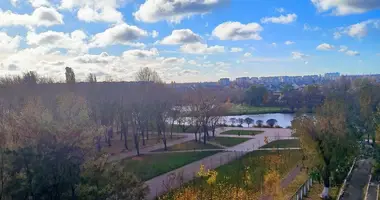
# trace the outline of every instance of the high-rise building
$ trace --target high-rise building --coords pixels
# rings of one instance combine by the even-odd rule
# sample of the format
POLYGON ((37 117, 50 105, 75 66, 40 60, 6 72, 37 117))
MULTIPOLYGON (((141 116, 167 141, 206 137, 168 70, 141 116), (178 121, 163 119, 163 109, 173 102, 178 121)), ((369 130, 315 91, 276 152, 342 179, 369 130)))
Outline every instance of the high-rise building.
POLYGON ((228 78, 222 78, 219 80, 219 84, 222 86, 229 86, 230 84, 230 79, 228 78))

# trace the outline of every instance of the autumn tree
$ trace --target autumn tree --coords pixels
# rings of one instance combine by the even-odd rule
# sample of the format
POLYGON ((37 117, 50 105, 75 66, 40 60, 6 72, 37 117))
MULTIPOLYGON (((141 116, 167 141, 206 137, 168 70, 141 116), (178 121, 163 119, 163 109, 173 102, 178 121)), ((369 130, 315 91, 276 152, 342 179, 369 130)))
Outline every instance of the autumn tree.
POLYGON ((68 197, 76 198, 77 194, 76 188, 80 180, 80 167, 83 163, 85 159, 92 151, 92 138, 101 131, 95 129, 89 117, 88 110, 84 99, 68 94, 59 97, 47 107, 43 105, 41 100, 38 98, 29 99, 19 110, 10 110, 0 127, 1 133, 12 133, 5 136, 8 164, 11 166, 8 171, 9 177, 7 183, 4 187, 4 196, 16 199, 30 198, 35 199, 42 199, 53 198, 58 199, 68 197))
POLYGON ((262 105, 266 101, 268 93, 267 89, 263 86, 259 86, 253 85, 255 86, 252 86, 248 89, 245 91, 244 96, 245 102, 249 105, 254 106, 258 106, 262 105))
POLYGON ((336 97, 330 97, 325 100, 323 105, 318 109, 315 117, 301 115, 294 120, 292 124, 296 134, 300 139, 302 149, 308 162, 309 167, 319 172, 322 178, 324 184, 324 188, 321 194, 321 198, 327 198, 328 196, 331 180, 336 180, 336 178, 339 174, 338 172, 345 174, 345 170, 341 169, 347 169, 352 161, 352 158, 356 151, 355 138, 349 129, 349 120, 348 122, 349 110, 347 104, 343 100, 336 97))

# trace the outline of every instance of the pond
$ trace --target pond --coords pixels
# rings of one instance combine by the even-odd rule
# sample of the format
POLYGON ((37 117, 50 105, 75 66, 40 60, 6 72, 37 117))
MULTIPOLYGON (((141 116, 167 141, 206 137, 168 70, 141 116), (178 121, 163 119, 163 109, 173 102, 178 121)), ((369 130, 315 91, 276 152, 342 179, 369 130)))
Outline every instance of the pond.
MULTIPOLYGON (((279 122, 276 124, 284 128, 291 125, 291 121, 294 119, 295 115, 296 114, 288 113, 270 113, 268 114, 261 114, 243 115, 229 116, 225 116, 224 119, 227 120, 227 124, 230 125, 231 125, 231 121, 230 120, 231 118, 235 118, 237 119, 242 118, 244 119, 248 117, 252 118, 254 121, 255 124, 257 120, 262 120, 264 123, 265 124, 268 119, 275 119, 279 122)), ((246 127, 248 126, 244 122, 243 126, 246 127)), ((235 123, 236 126, 239 123, 235 123)))

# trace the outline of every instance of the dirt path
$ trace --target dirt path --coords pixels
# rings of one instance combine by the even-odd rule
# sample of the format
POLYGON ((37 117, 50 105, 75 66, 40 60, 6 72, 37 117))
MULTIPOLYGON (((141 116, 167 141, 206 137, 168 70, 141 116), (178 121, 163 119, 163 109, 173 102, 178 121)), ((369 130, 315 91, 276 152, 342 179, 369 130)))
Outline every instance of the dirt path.
POLYGON ((344 192, 341 199, 348 200, 362 200, 364 196, 365 188, 368 182, 370 173, 371 173, 371 164, 370 160, 367 160, 363 159, 356 162, 356 165, 352 173, 352 177, 350 179, 347 183, 347 187, 344 192))

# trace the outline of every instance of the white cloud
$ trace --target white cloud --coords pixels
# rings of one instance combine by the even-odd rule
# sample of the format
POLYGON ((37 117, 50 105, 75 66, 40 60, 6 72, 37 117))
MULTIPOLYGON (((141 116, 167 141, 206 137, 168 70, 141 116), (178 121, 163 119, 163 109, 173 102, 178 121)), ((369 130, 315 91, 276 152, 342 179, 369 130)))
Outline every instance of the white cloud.
POLYGON ((291 45, 295 43, 294 41, 287 41, 283 43, 286 45, 291 45))
POLYGON ((311 0, 311 1, 317 8, 320 12, 325 12, 332 11, 332 14, 337 15, 344 15, 362 13, 366 12, 370 10, 379 9, 380 7, 380 1, 376 0, 311 0))
POLYGON ((348 47, 343 45, 341 45, 339 50, 337 51, 342 52, 346 52, 348 49, 348 47))
POLYGON ((248 52, 243 55, 245 57, 251 57, 252 55, 252 54, 248 52))
POLYGON ((318 50, 327 51, 331 50, 335 48, 334 46, 326 43, 324 43, 319 45, 315 48, 318 50))
POLYGON ((367 27, 368 23, 367 21, 359 23, 349 26, 347 30, 346 31, 347 35, 351 36, 352 37, 361 38, 367 35, 368 31, 367 27))
POLYGON ((275 10, 280 13, 286 12, 285 11, 285 9, 283 8, 276 8, 275 10))
POLYGON ((357 51, 348 50, 347 52, 346 50, 346 54, 350 56, 358 56, 361 54, 357 51))
POLYGON ((293 60, 294 59, 304 59, 309 56, 300 52, 291 52, 293 60))
POLYGON ((29 0, 29 2, 33 7, 37 8, 43 6, 49 7, 51 6, 48 0, 29 0))
POLYGON ((188 63, 192 65, 197 65, 197 62, 194 60, 189 60, 188 63))
POLYGON ((75 61, 81 64, 94 64, 105 65, 110 63, 116 60, 117 58, 118 57, 108 55, 108 53, 104 52, 100 53, 102 54, 97 55, 85 54, 86 55, 79 56, 74 58, 75 61))
POLYGON ((338 39, 344 34, 348 35, 348 36, 360 39, 366 36, 367 36, 368 32, 369 32, 369 28, 373 28, 380 29, 380 20, 376 20, 370 19, 372 20, 368 20, 364 21, 351 25, 347 27, 340 27, 336 29, 339 29, 335 32, 334 33, 334 38, 337 39, 338 39))
POLYGON ((28 32, 27 35, 26 40, 28 45, 35 46, 42 46, 47 48, 48 49, 52 49, 61 48, 70 50, 76 52, 87 52, 88 48, 87 44, 85 40, 87 38, 86 34, 82 31, 80 30, 76 30, 69 34, 67 33, 51 31, 44 32, 37 34, 34 32, 28 32))
POLYGON ((185 69, 187 70, 183 70, 177 73, 178 76, 191 76, 198 75, 200 72, 196 70, 185 69))
POLYGON ((303 29, 303 30, 308 31, 317 31, 321 30, 321 28, 317 26, 313 26, 315 27, 308 25, 310 24, 306 24, 305 22, 303 29))
POLYGON ((87 22, 106 22, 110 23, 117 22, 122 22, 123 17, 121 13, 113 8, 111 7, 107 7, 95 9, 88 6, 87 6, 80 8, 77 13, 77 15, 78 19, 87 22))
POLYGON ((277 47, 277 44, 275 43, 270 44, 274 47, 277 47))
POLYGON ((87 22, 105 22, 112 23, 117 22, 119 23, 123 21, 123 17, 121 13, 117 9, 126 1, 122 0, 61 0, 60 9, 67 9, 72 11, 77 9, 77 19, 87 22))
POLYGON ((230 52, 240 52, 244 50, 242 48, 232 47, 230 50, 230 52))
POLYGON ((250 39, 257 40, 261 40, 260 32, 263 31, 263 30, 262 26, 257 23, 254 23, 242 24, 239 22, 234 22, 228 21, 230 22, 225 22, 219 25, 213 30, 212 35, 217 37, 221 40, 246 40, 250 39))
POLYGON ((0 52, 12 52, 16 51, 19 47, 20 46, 20 42, 22 38, 19 36, 18 35, 14 37, 9 36, 6 32, 0 32, 0 52))
POLYGON ((175 65, 182 64, 183 64, 187 61, 184 58, 170 57, 166 58, 163 58, 161 61, 161 63, 166 64, 175 65))
POLYGON ((157 57, 159 54, 158 50, 156 48, 152 48, 149 50, 142 50, 138 49, 125 51, 123 54, 123 57, 128 58, 138 59, 142 59, 154 57, 157 57))
POLYGON ((334 32, 333 36, 334 34, 334 39, 338 39, 341 38, 342 34, 341 36, 341 33, 337 32, 334 32))
POLYGON ((171 22, 179 23, 182 19, 198 14, 203 14, 211 12, 212 9, 221 5, 228 0, 146 0, 139 8, 137 12, 133 13, 135 19, 145 22, 152 23, 164 20, 171 22))
POLYGON ((6 11, 2 11, 0 8, 0 27, 13 26, 25 26, 31 28, 31 27, 40 26, 44 26, 48 27, 53 25, 64 24, 63 19, 63 15, 58 12, 54 8, 40 7, 36 9, 35 9, 31 15, 25 14, 20 14, 14 13, 10 10, 6 11))
POLYGON ((103 32, 96 34, 91 40, 90 46, 93 47, 103 47, 111 45, 120 44, 134 46, 140 46, 144 44, 133 43, 133 41, 137 40, 142 37, 148 36, 148 32, 139 28, 135 26, 133 26, 123 23, 124 24, 119 24, 106 30, 103 32))
POLYGON ((179 30, 173 30, 171 34, 163 39, 160 43, 163 44, 169 45, 182 44, 193 43, 197 43, 202 41, 202 39, 199 35, 194 33, 189 29, 181 29, 179 30))
POLYGON ((159 32, 155 30, 153 30, 152 33, 152 38, 157 38, 159 36, 159 32))
POLYGON ((15 8, 17 6, 18 0, 10 0, 10 2, 15 8))
POLYGON ((213 46, 208 46, 207 44, 197 43, 190 43, 192 44, 187 44, 183 45, 180 47, 181 51, 185 53, 196 54, 207 54, 220 53, 225 52, 225 48, 222 46, 217 45, 213 46))
POLYGON ((264 23, 273 23, 284 24, 288 24, 293 22, 296 21, 297 17, 297 15, 293 13, 293 14, 282 15, 278 17, 266 17, 261 19, 261 22, 264 23))

